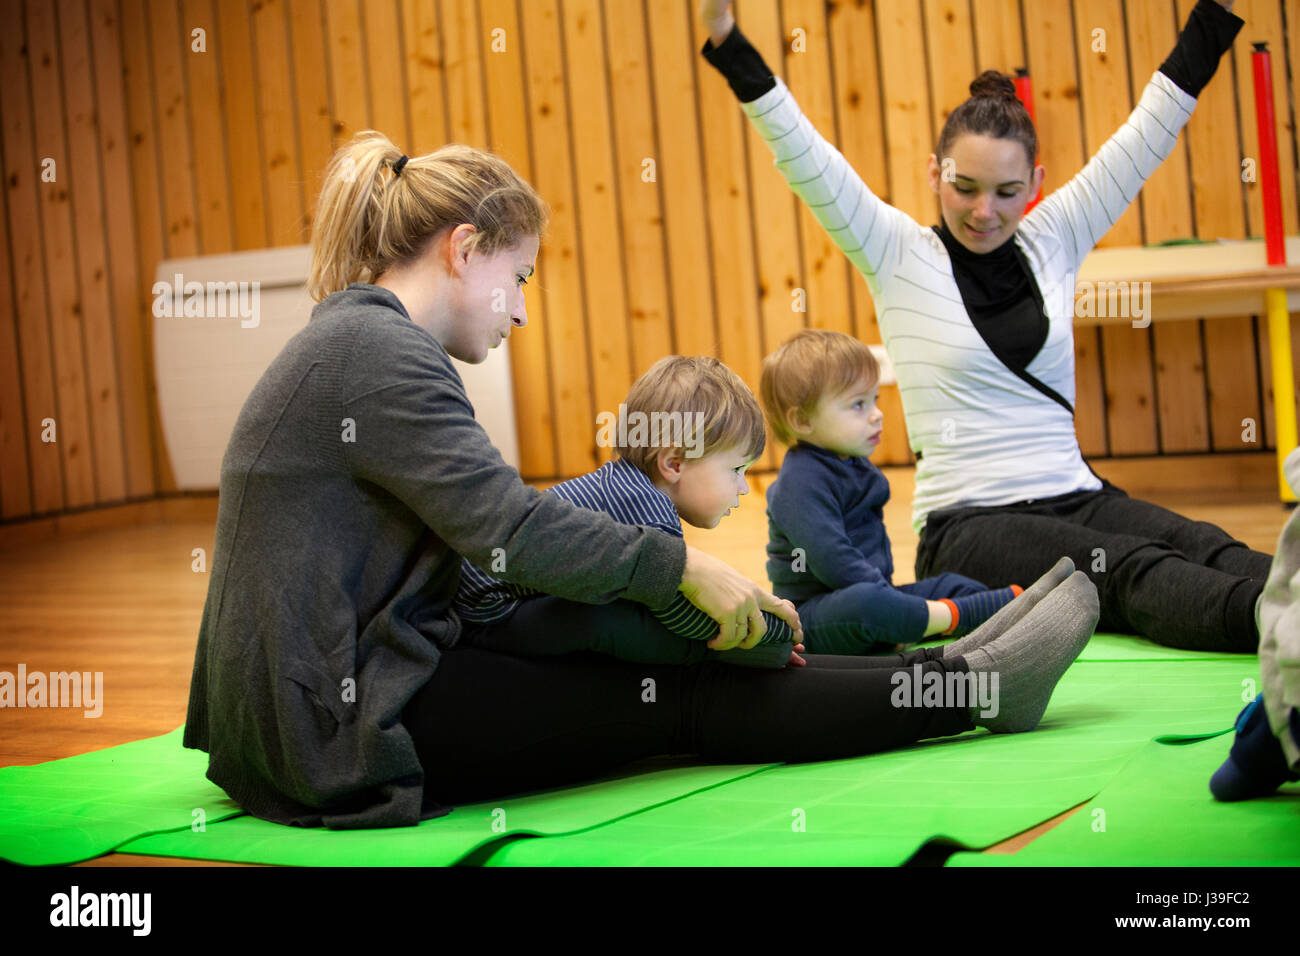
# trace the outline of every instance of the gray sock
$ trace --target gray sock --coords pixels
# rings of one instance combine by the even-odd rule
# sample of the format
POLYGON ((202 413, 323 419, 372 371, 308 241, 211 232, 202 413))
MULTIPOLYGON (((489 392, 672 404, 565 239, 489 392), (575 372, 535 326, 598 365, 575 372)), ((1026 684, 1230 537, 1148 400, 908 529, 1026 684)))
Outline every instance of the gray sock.
POLYGON ((995 640, 964 655, 969 669, 973 673, 985 672, 998 675, 998 686, 996 715, 983 717, 978 706, 970 710, 975 725, 1000 733, 1029 731, 1037 726, 1058 681, 1088 642, 1099 619, 1099 602, 1095 586, 1083 572, 1075 572, 1038 603, 1021 621, 995 640))
POLYGON ((1037 605, 1039 601, 1074 572, 1073 561, 1067 556, 1060 559, 1054 567, 1042 576, 1030 587, 1001 609, 991 618, 969 635, 943 647, 943 659, 949 659, 964 655, 998 637, 1023 618, 1037 605))

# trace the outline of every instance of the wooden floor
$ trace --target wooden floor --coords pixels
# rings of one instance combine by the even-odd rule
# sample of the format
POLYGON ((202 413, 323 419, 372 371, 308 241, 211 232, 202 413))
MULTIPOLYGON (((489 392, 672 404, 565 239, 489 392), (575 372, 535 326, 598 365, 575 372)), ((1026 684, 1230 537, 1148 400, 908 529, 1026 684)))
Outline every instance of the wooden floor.
MULTIPOLYGON (((196 641, 208 580, 208 573, 192 570, 194 549, 203 549, 210 568, 215 524, 215 498, 196 509, 207 517, 57 536, 0 550, 0 669, 15 673, 20 662, 31 672, 96 671, 104 673, 103 715, 91 719, 72 709, 0 709, 0 766, 38 763, 170 732, 184 722, 196 641)), ((1129 485, 1129 490, 1194 518, 1214 522, 1254 548, 1272 553, 1287 514, 1272 492, 1258 490, 1152 492, 1129 485)), ((723 558, 755 580, 763 581, 766 534, 763 488, 770 476, 752 476, 752 492, 718 530, 687 529, 687 541, 723 558)), ((897 584, 910 581, 916 543, 910 524, 912 468, 887 469, 894 495, 885 513, 894 548, 897 584)), ((89 865, 185 865, 185 861, 110 854, 89 865)), ((995 847, 992 852, 1013 852, 1069 813, 995 847)))

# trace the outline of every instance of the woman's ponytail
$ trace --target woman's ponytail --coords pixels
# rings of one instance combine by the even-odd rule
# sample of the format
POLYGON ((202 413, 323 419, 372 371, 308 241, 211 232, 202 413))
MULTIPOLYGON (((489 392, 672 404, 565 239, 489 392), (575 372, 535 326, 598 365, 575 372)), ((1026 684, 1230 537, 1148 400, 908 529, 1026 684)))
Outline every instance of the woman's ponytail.
POLYGON ((488 152, 461 145, 450 145, 425 156, 407 158, 383 133, 367 129, 337 151, 325 171, 312 233, 312 259, 307 291, 316 302, 354 282, 371 282, 393 265, 419 254, 435 234, 465 222, 477 228, 468 247, 487 254, 511 246, 529 235, 542 235, 549 214, 539 195, 503 160, 488 152))

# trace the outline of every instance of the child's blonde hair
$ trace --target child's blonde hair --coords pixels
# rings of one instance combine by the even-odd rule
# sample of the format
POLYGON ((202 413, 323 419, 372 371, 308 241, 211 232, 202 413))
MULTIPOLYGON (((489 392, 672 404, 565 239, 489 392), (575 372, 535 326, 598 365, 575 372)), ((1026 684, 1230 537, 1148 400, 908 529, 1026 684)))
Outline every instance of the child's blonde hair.
POLYGON ((424 156, 412 157, 396 172, 403 154, 382 132, 364 130, 336 152, 326 170, 317 204, 312 236, 312 257, 307 291, 318 301, 356 281, 371 282, 390 267, 422 253, 429 239, 446 228, 468 222, 478 230, 461 248, 488 254, 513 246, 526 237, 542 235, 549 214, 537 192, 500 157, 465 145, 448 145, 424 156))
MULTIPOLYGON (((634 412, 649 418, 677 413, 690 432, 683 436, 685 446, 698 445, 701 458, 720 450, 736 447, 744 449, 747 461, 762 455, 766 440, 762 413, 752 392, 738 376, 720 361, 708 356, 687 357, 669 356, 659 360, 632 385, 624 403, 629 418, 634 412), (694 429, 698 420, 702 437, 694 429)), ((652 477, 656 455, 666 447, 676 447, 676 442, 667 445, 661 440, 656 446, 652 443, 614 444, 618 455, 652 477)))
POLYGON ((797 439, 787 420, 788 411, 795 409, 805 418, 811 415, 824 396, 838 394, 865 377, 870 387, 879 380, 880 367, 869 347, 852 336, 829 330, 808 329, 797 333, 764 359, 760 383, 760 394, 769 425, 778 441, 785 445, 793 445, 797 439))

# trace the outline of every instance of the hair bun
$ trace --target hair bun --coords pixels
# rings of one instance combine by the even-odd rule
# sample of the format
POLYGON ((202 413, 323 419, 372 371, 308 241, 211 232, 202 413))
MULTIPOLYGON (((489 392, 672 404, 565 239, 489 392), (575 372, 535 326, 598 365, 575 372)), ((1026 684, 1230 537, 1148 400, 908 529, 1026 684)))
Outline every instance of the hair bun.
POLYGON ((970 83, 969 89, 971 97, 984 97, 1018 99, 1014 84, 1009 77, 995 70, 986 70, 970 83))

